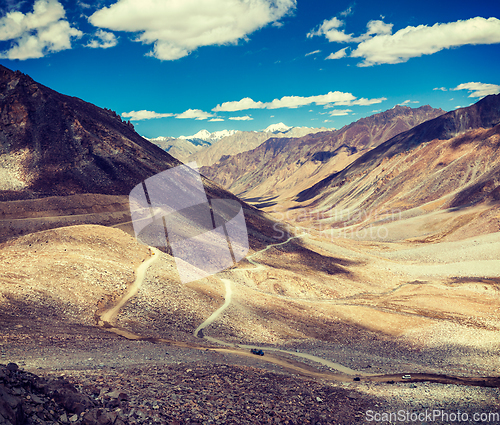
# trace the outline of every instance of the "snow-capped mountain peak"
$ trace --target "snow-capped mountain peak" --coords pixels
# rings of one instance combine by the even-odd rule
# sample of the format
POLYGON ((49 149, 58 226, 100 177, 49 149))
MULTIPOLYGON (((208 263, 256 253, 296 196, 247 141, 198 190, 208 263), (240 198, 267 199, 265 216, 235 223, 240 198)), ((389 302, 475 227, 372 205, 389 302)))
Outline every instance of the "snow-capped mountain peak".
POLYGON ((178 138, 189 140, 198 139, 213 142, 225 137, 235 134, 238 130, 226 130, 216 131, 212 133, 204 129, 191 136, 181 136, 178 138))
POLYGON ((290 131, 289 130, 294 127, 290 127, 281 122, 279 123, 270 125, 265 129, 263 130, 264 132, 279 133, 290 131))
POLYGON ((210 139, 211 133, 205 129, 199 131, 195 134, 190 136, 181 136, 178 138, 183 139, 199 139, 206 140, 210 139))
POLYGON ((222 130, 220 131, 216 131, 212 133, 211 134, 211 139, 219 139, 230 136, 238 132, 237 130, 222 130))

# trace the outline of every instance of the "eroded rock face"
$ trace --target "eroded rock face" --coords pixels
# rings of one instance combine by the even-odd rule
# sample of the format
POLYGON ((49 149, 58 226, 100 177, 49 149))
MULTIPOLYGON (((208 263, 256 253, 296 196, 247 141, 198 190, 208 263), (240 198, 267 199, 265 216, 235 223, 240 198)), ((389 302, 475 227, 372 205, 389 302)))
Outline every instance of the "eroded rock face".
POLYGON ((132 124, 125 122, 113 111, 100 108, 77 98, 58 93, 36 82, 27 75, 0 66, 0 189, 3 199, 21 199, 82 193, 95 193, 119 195, 127 195, 136 184, 148 177, 180 163, 174 158, 136 133, 132 124))
MULTIPOLYGON (((394 137, 366 153, 340 172, 332 174, 316 184, 298 194, 297 200, 304 201, 311 199, 320 194, 327 194, 348 183, 352 185, 367 174, 380 168, 384 172, 391 169, 391 162, 401 161, 401 157, 407 158, 404 163, 419 163, 420 169, 415 174, 419 178, 428 177, 440 169, 447 168, 449 173, 448 178, 440 177, 434 186, 441 186, 455 178, 459 179, 465 173, 463 169, 475 166, 479 161, 479 173, 466 180, 465 184, 452 186, 448 192, 462 189, 468 191, 460 199, 456 199, 450 206, 454 207, 483 200, 485 196, 474 198, 474 194, 482 191, 484 187, 491 200, 498 196, 498 191, 489 196, 499 184, 494 176, 498 176, 498 163, 494 161, 497 157, 500 116, 500 94, 487 96, 472 106, 455 110, 423 123, 394 137), (459 150, 463 150, 464 164, 460 164, 454 156, 459 150), (476 179, 479 187, 465 187, 476 179), (448 167, 452 162, 456 163, 452 167, 448 167), (410 161, 411 156, 415 157, 410 161)), ((386 178, 392 182, 396 176, 402 175, 402 169, 386 178)), ((414 181, 413 187, 417 187, 413 176, 404 178, 408 182, 414 181)), ((401 191, 400 185, 397 191, 401 191)))

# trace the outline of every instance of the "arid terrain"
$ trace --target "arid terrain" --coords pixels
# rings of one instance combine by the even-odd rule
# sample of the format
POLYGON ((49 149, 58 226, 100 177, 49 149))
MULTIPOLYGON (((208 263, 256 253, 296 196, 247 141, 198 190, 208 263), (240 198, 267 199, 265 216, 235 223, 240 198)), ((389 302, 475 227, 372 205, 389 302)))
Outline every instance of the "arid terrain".
MULTIPOLYGON (((400 411, 417 414, 427 411, 468 414, 466 423, 476 423, 473 414, 497 414, 500 403, 500 226, 498 164, 498 96, 488 97, 472 107, 446 114, 428 107, 415 113, 417 126, 392 136, 395 124, 390 119, 362 149, 335 171, 318 165, 318 157, 310 158, 322 171, 292 188, 277 185, 282 202, 268 205, 265 212, 242 202, 249 238, 249 255, 228 270, 182 285, 175 261, 168 249, 144 245, 135 238, 128 202, 129 189, 162 170, 178 165, 178 161, 142 138, 111 112, 49 90, 22 74, 3 69, 1 174, 7 176, 0 188, 0 370, 0 424, 132 424, 145 423, 256 424, 336 424, 373 423, 375 414, 400 411), (73 147, 60 154, 43 154, 44 132, 36 128, 49 107, 60 120, 55 132, 73 147), (426 121, 419 113, 430 113, 438 118, 426 121), (123 178, 117 169, 133 170, 123 178), (263 350, 264 356, 251 353, 251 349, 263 350)), ((208 198, 239 199, 224 188, 204 178, 208 198)), ((440 416, 431 422, 445 424, 455 421, 440 416)), ((284 176, 290 171, 286 166, 276 171, 284 176)), ((498 423, 496 415, 482 422, 498 423)), ((242 173, 242 187, 250 180, 242 173)), ((301 141, 312 143, 313 135, 301 141)), ((258 199, 267 199, 264 189, 258 199)))
MULTIPOLYGON (((353 241, 345 239, 328 240, 306 235, 253 255, 232 270, 185 285, 179 283, 172 257, 157 251, 136 296, 121 309, 111 325, 99 320, 103 312, 117 304, 134 280, 134 272, 143 260, 150 258, 152 252, 119 229, 84 225, 56 229, 25 236, 2 245, 2 321, 5 325, 2 337, 2 362, 15 362, 25 369, 46 377, 64 376, 93 395, 120 390, 132 398, 124 412, 129 414, 132 408, 163 420, 178 418, 175 408, 192 419, 220 416, 225 424, 232 409, 242 423, 253 423, 237 412, 249 406, 263 415, 264 403, 272 403, 276 424, 289 417, 296 424, 298 411, 309 417, 328 418, 327 424, 363 422, 366 410, 406 408, 412 410, 434 407, 482 412, 495 409, 499 402, 498 359, 499 302, 498 259, 491 253, 498 252, 499 239, 491 237, 476 238, 476 254, 469 252, 466 260, 479 266, 481 277, 471 269, 457 270, 455 253, 464 251, 459 244, 425 246, 353 241), (295 397, 312 399, 312 406, 294 410, 273 396, 261 401, 245 383, 253 373, 252 383, 264 378, 294 392, 295 397), (217 400, 212 410, 186 403, 195 381, 198 390, 217 400), (197 328, 225 303, 226 289, 222 279, 229 283, 233 297, 218 317, 202 331, 197 328), (246 394, 241 401, 228 408, 227 396, 233 393, 235 385, 246 394), (183 386, 190 372, 215 379, 208 384, 201 377, 183 386), (157 376, 168 376, 176 392, 166 390, 157 376), (346 405, 341 410, 325 407, 325 390, 334 404, 346 405), (263 348, 265 354, 262 358, 248 353, 251 347, 263 348), (406 383, 400 377, 408 372, 413 378, 406 383), (222 388, 215 383, 220 381, 228 384, 222 388), (148 395, 139 389, 149 387, 148 395)), ((121 419, 142 422, 133 415, 121 419)))
MULTIPOLYGON (((249 202, 253 202, 261 208, 287 205, 288 198, 320 181, 335 171, 340 171, 360 156, 396 135, 432 118, 442 115, 444 111, 440 109, 434 109, 427 105, 416 109, 402 106, 359 120, 336 131, 327 131, 307 135, 300 138, 270 138, 253 149, 239 153, 226 149, 226 155, 217 162, 205 165, 206 161, 202 162, 201 172, 211 179, 249 202)), ((217 143, 211 149, 218 148, 217 143)))

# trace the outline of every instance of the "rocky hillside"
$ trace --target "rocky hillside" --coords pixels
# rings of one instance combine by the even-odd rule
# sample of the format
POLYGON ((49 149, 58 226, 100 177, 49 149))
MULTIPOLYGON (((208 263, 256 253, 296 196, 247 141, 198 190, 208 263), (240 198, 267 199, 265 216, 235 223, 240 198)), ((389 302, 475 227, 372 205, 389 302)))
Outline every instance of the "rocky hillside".
MULTIPOLYGON (((12 237, 47 229, 78 224, 95 224, 114 225, 131 221, 128 203, 128 195, 133 188, 147 178, 181 163, 162 149, 137 134, 131 124, 123 121, 115 112, 101 108, 77 98, 61 94, 36 82, 25 74, 0 67, 0 238, 2 242, 12 237), (43 197, 48 200, 40 203, 43 197)), ((252 208, 242 202, 245 209, 251 240, 265 240, 274 223, 252 208)), ((237 198, 209 180, 204 180, 208 198, 237 198)))
POLYGON ((175 159, 137 134, 131 124, 123 122, 117 114, 110 110, 103 109, 79 99, 58 93, 32 80, 29 76, 0 67, 0 191, 3 199, 18 199, 80 193, 127 194, 141 180, 178 163, 175 159))
POLYGON ((463 210, 481 205, 485 208, 476 222, 477 232, 491 232, 500 230, 500 221, 494 211, 498 211, 500 202, 500 95, 490 95, 469 107, 456 110, 426 122, 406 132, 400 134, 361 156, 349 166, 337 173, 333 173, 313 186, 299 193, 295 200, 297 205, 313 207, 317 212, 335 209, 342 210, 357 209, 365 211, 400 211, 410 216, 416 216, 436 210, 457 209, 463 210))
MULTIPOLYGON (((281 203, 293 193, 295 194, 319 181, 334 171, 339 171, 363 153, 396 135, 434 117, 442 115, 444 111, 426 106, 414 109, 403 106, 397 106, 392 109, 357 121, 339 130, 311 134, 297 139, 283 138, 271 138, 254 150, 224 158, 210 167, 202 167, 202 173, 233 192, 242 196, 248 200, 265 200, 261 195, 266 194, 267 199, 278 197, 281 203)), ((272 205, 279 202, 275 199, 266 205, 272 205)))

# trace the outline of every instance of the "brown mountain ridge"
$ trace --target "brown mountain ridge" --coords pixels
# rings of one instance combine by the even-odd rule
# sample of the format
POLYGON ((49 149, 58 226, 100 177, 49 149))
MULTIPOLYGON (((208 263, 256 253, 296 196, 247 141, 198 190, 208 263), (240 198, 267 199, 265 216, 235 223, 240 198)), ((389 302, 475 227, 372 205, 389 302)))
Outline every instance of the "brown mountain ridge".
MULTIPOLYGON (((414 217, 421 217, 419 230, 414 229, 416 235, 437 235, 446 236, 452 232, 455 238, 500 231, 500 221, 498 216, 500 196, 500 162, 498 153, 500 148, 500 95, 490 95, 469 107, 450 112, 420 125, 391 139, 366 153, 340 172, 335 172, 311 187, 298 193, 294 200, 296 208, 313 211, 334 226, 358 223, 371 215, 369 222, 378 220, 382 211, 389 215, 395 211, 402 218, 418 220, 414 217), (345 218, 333 218, 333 211, 355 211, 364 211, 363 217, 345 222, 345 218), (424 216, 427 221, 434 226, 423 225, 424 216), (451 216, 461 211, 461 218, 451 216), (440 217, 448 223, 440 222, 440 217)), ((408 224, 406 237, 410 236, 412 225, 408 224)))
MULTIPOLYGON (((36 82, 29 75, 0 66, 0 243, 12 237, 63 226, 86 224, 121 225, 128 233, 132 233, 128 196, 132 188, 146 179, 162 171, 181 164, 177 159, 136 133, 131 122, 123 122, 115 112, 98 107, 75 97, 64 95, 36 82)), ((249 229, 251 243, 259 245, 261 240, 272 239, 274 222, 252 207, 242 202, 249 229)), ((208 198, 222 198, 239 199, 207 179, 203 179, 208 198)))
POLYGON ((179 162, 156 146, 150 143, 135 132, 132 124, 123 122, 114 111, 103 109, 77 98, 61 94, 32 80, 29 76, 0 66, 0 174, 0 188, 2 199, 20 199, 67 195, 78 193, 97 193, 111 195, 126 195, 140 181, 179 162))
POLYGON ((248 201, 252 201, 261 207, 281 207, 277 204, 284 204, 290 197, 320 181, 335 171, 341 170, 365 152, 375 147, 396 135, 432 118, 443 114, 444 110, 431 108, 428 105, 413 109, 405 106, 397 106, 390 110, 361 119, 338 130, 312 134, 297 139, 279 138, 271 138, 253 150, 225 158, 210 167, 202 167, 200 172, 248 201))
POLYGON ((489 137, 497 131, 495 130, 487 132, 481 137, 470 135, 466 137, 467 132, 477 129, 487 129, 497 126, 500 122, 500 95, 490 95, 470 107, 455 110, 421 124, 392 138, 366 153, 340 172, 332 174, 308 190, 302 192, 298 195, 297 200, 304 201, 318 194, 321 188, 347 178, 352 180, 353 176, 365 172, 367 167, 374 167, 396 155, 405 153, 418 146, 434 140, 448 140, 460 135, 465 136, 455 141, 451 146, 455 149, 466 142, 489 137))

